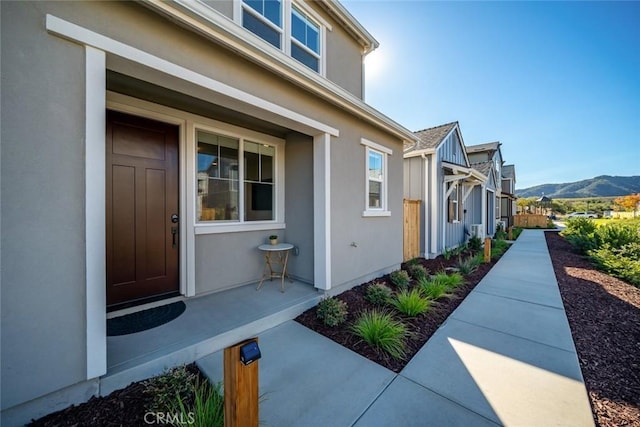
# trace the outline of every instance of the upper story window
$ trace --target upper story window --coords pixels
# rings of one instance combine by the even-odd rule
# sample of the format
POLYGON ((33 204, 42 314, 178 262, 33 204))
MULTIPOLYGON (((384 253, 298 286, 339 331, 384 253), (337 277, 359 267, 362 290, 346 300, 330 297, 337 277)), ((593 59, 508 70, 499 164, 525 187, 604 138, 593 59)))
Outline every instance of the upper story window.
POLYGON ((388 176, 387 178, 388 161, 387 157, 392 154, 392 150, 373 142, 362 139, 360 144, 365 145, 365 168, 366 172, 365 183, 365 195, 366 201, 363 216, 389 216, 390 212, 388 209, 388 176))
POLYGON ((238 2, 240 9, 237 15, 242 26, 306 66, 324 76, 324 60, 323 49, 325 28, 331 28, 324 22, 320 16, 307 7, 303 7, 302 4, 295 4, 288 0, 242 0, 238 2))

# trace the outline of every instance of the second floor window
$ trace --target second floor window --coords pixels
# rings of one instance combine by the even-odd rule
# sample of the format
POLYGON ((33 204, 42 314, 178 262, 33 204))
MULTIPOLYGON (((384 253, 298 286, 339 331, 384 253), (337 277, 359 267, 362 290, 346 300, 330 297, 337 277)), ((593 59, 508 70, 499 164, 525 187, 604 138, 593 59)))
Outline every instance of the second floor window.
POLYGON ((309 10, 298 6, 289 1, 283 0, 241 0, 240 21, 242 26, 306 66, 320 74, 324 74, 322 58, 322 48, 324 27, 320 24, 320 20, 313 17, 314 13, 309 10))

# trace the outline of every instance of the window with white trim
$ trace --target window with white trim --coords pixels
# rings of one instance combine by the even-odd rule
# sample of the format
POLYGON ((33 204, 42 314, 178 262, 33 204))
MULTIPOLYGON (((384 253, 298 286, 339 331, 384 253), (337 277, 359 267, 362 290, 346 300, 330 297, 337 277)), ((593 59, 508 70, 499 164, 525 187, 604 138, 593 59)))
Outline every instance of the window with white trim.
POLYGON ((265 142, 241 136, 234 136, 198 129, 196 132, 197 154, 196 158, 197 166, 196 178, 197 184, 196 220, 201 223, 238 223, 264 221, 275 221, 278 217, 278 204, 276 196, 279 184, 277 168, 278 144, 271 142, 265 142))
POLYGON ((363 216, 389 216, 388 203, 388 161, 387 157, 392 154, 392 150, 373 142, 362 139, 361 144, 365 146, 365 168, 366 172, 365 181, 365 195, 366 201, 363 216))
POLYGON ((306 66, 324 76, 323 46, 325 30, 328 26, 324 20, 308 7, 285 0, 241 0, 238 13, 236 19, 242 26, 306 66))
POLYGON ((461 187, 457 181, 449 183, 450 189, 452 185, 454 188, 451 192, 448 199, 448 222, 456 223, 460 221, 461 214, 460 210, 460 193, 461 187))

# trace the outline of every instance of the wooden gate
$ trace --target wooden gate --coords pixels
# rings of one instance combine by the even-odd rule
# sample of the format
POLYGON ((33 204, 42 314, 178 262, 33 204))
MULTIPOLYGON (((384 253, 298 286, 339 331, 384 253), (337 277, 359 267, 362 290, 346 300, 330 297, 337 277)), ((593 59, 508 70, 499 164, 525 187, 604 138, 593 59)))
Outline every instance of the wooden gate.
POLYGON ((403 259, 406 261, 420 256, 420 212, 421 200, 414 200, 404 199, 404 207, 403 211, 404 224, 403 231, 404 235, 403 242, 403 259))

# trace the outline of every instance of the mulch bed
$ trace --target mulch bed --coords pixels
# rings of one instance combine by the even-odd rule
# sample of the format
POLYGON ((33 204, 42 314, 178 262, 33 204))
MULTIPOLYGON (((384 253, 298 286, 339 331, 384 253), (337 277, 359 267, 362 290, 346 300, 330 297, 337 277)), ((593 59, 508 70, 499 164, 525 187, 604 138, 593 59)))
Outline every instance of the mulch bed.
MULTIPOLYGON (((640 290, 596 270, 581 256, 572 251, 571 246, 555 232, 547 232, 547 242, 574 339, 596 422, 601 427, 640 426, 640 290)), ((35 421, 31 426, 123 426, 144 425, 144 415, 150 406, 151 398, 143 393, 144 387, 141 383, 135 383, 106 397, 93 398, 86 403, 68 408, 35 421)), ((492 267, 495 262, 483 266, 467 279, 467 284, 459 289, 455 298, 440 300, 434 310, 411 321, 417 336, 411 341, 408 359, 415 354, 492 267)), ((407 361, 394 361, 384 357, 343 330, 328 328, 317 320, 313 308, 298 317, 297 321, 395 372, 399 372, 407 361)), ((348 303, 350 317, 368 305, 363 298, 364 286, 359 286, 339 296, 348 303)), ((423 264, 432 273, 456 265, 457 259, 446 260, 440 257, 434 260, 423 260, 423 264)), ((190 369, 197 369, 193 364, 190 369)))
POLYGON ((582 256, 574 252, 570 244, 555 232, 546 232, 546 238, 557 279, 587 388, 596 422, 602 427, 640 426, 640 289, 598 271, 582 256))
MULTIPOLYGON (((344 324, 334 327, 327 327, 317 316, 316 307, 309 309, 294 320, 365 357, 397 373, 401 371, 409 361, 444 322, 488 272, 497 261, 498 257, 489 263, 483 264, 473 273, 465 277, 465 284, 457 288, 452 298, 442 298, 438 299, 431 310, 424 314, 414 317, 398 316, 413 334, 407 343, 407 357, 402 360, 388 357, 357 337, 348 330, 348 325, 352 324, 360 312, 373 307, 365 298, 366 289, 373 281, 384 282, 393 289, 391 282, 388 275, 370 282, 360 285, 340 294, 337 298, 347 303, 348 315, 344 324)), ((458 262, 458 257, 452 257, 447 260, 442 255, 434 259, 428 260, 419 260, 431 275, 455 266, 458 262)), ((463 254, 463 259, 471 254, 463 254)))

